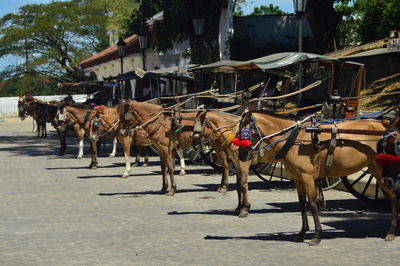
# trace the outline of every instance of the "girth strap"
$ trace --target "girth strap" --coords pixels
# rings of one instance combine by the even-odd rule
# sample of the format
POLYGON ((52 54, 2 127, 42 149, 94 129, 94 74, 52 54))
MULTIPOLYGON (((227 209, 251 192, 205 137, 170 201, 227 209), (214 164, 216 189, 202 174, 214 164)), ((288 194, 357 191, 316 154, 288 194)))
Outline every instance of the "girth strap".
POLYGON ((299 133, 301 129, 301 127, 296 126, 292 131, 290 135, 286 141, 284 145, 281 149, 275 156, 276 159, 278 160, 284 157, 286 154, 294 144, 299 133))

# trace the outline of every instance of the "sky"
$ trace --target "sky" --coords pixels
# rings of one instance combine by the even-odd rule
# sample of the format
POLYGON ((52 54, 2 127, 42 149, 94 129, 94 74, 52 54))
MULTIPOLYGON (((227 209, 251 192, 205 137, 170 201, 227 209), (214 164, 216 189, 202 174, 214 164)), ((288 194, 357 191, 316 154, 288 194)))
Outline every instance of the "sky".
MULTIPOLYGON (((271 4, 278 7, 282 10, 289 13, 293 13, 293 0, 247 0, 246 4, 243 8, 244 14, 248 14, 252 12, 254 8, 263 5, 267 6, 271 4)), ((0 0, 1 4, 0 13, 0 17, 1 17, 9 13, 17 12, 19 7, 24 5, 31 4, 36 4, 49 3, 53 0, 0 0)), ((9 56, 0 58, 0 70, 4 69, 8 65, 14 65, 22 63, 23 58, 18 58, 9 56)))

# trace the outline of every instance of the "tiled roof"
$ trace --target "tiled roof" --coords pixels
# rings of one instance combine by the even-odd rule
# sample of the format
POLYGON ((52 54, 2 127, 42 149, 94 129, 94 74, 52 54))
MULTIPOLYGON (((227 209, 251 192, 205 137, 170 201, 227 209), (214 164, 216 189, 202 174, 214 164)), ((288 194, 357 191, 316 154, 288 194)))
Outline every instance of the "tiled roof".
MULTIPOLYGON (((117 45, 113 45, 98 53, 86 59, 79 63, 83 68, 87 68, 95 66, 108 61, 114 60, 119 58, 118 49, 117 45)), ((137 35, 133 35, 123 40, 127 43, 126 48, 126 55, 132 54, 140 51, 140 49, 137 35)))
MULTIPOLYGON (((78 64, 83 68, 87 68, 95 66, 109 61, 114 60, 119 58, 117 45, 112 45, 114 46, 109 47, 102 51, 86 59, 78 64)), ((123 40, 126 42, 126 55, 140 52, 138 37, 137 35, 133 35, 123 40)), ((147 23, 150 27, 148 39, 149 45, 152 41, 154 33, 152 30, 155 23, 157 21, 163 20, 163 12, 160 12, 147 21, 147 23)))

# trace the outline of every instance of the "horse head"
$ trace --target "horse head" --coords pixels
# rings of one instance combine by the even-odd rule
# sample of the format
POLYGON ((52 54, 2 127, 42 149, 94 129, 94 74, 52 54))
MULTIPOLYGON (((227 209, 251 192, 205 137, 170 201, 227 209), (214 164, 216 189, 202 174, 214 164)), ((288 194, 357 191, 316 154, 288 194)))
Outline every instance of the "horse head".
POLYGON ((106 129, 107 125, 103 117, 105 110, 106 106, 96 106, 91 110, 87 120, 87 124, 89 125, 90 130, 89 138, 93 141, 98 141, 101 137, 101 136, 106 129))
POLYGON ((119 115, 120 123, 120 133, 124 136, 128 136, 131 129, 136 127, 138 124, 137 120, 135 118, 135 114, 132 109, 129 103, 130 102, 122 102, 116 106, 117 111, 119 115))
POLYGON ((201 142, 204 141, 204 135, 203 135, 207 116, 207 110, 200 109, 197 113, 195 119, 193 132, 191 136, 192 141, 192 145, 195 149, 196 148, 200 145, 201 145, 201 142))

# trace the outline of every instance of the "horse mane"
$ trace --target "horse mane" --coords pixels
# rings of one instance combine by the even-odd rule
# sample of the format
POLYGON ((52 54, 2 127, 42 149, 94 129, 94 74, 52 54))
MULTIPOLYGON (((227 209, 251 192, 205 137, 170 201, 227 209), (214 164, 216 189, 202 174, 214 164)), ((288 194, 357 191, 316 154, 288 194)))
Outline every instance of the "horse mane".
POLYGON ((87 104, 79 103, 64 102, 61 102, 60 106, 59 104, 59 108, 63 108, 67 106, 68 106, 79 109, 89 109, 89 106, 87 104))
POLYGON ((135 104, 135 103, 139 104, 145 108, 151 109, 155 109, 161 112, 163 108, 163 107, 159 105, 146 102, 139 102, 135 100, 132 100, 128 102, 131 103, 135 104))
POLYGON ((129 109, 129 102, 123 102, 119 103, 116 107, 116 109, 120 117, 122 117, 129 109))

